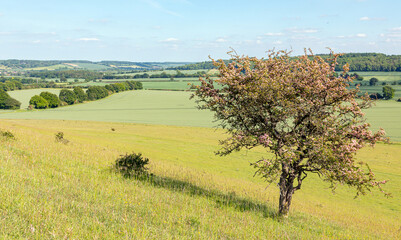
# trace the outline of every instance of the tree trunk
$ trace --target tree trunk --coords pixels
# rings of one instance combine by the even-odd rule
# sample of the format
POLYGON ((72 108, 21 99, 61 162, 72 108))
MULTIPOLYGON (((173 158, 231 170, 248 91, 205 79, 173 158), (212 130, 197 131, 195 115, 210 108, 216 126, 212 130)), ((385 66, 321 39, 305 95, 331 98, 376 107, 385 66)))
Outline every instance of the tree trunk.
POLYGON ((282 173, 280 177, 279 187, 280 189, 279 210, 279 215, 282 216, 287 216, 289 212, 290 207, 293 193, 294 193, 295 188, 294 190, 293 183, 295 178, 291 176, 288 172, 288 168, 283 168, 282 173))

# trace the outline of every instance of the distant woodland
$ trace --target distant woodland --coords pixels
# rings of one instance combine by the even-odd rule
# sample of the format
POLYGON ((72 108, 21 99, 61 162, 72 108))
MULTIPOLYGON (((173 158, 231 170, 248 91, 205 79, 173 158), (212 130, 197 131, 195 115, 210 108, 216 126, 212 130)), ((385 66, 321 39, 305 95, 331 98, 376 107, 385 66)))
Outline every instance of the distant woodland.
MULTIPOLYGON (((350 66, 350 71, 383 71, 387 72, 394 71, 401 71, 401 55, 387 55, 379 53, 348 53, 339 57, 337 66, 336 71, 342 71, 342 66, 348 63, 350 66)), ((214 67, 211 61, 195 63, 176 67, 169 69, 185 70, 210 69, 214 67)), ((323 55, 318 55, 326 59, 330 55, 325 54, 323 55)))

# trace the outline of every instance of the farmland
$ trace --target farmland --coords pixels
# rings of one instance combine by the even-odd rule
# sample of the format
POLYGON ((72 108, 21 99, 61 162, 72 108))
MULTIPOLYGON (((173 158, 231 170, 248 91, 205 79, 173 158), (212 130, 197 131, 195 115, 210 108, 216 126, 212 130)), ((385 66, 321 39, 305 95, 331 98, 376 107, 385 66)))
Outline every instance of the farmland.
MULTIPOLYGON (((308 176, 302 190, 295 194, 290 216, 286 219, 277 218, 278 189, 273 184, 266 189, 266 183, 261 179, 253 176, 254 170, 249 164, 267 155, 261 147, 250 151, 239 152, 226 157, 215 156, 214 152, 219 149, 218 141, 226 136, 221 129, 211 128, 216 125, 211 112, 197 110, 194 101, 189 99, 191 92, 183 91, 138 90, 117 93, 100 100, 53 109, 26 111, 0 111, 0 130, 13 132, 16 141, 0 136, 0 193, 5 196, 0 204, 0 236, 7 238, 78 238, 127 238, 153 239, 159 237, 177 239, 255 239, 259 238, 278 239, 400 239, 401 206, 400 175, 401 128, 398 123, 401 118, 401 102, 378 100, 373 108, 366 110, 366 116, 375 131, 383 126, 391 140, 391 144, 380 143, 374 148, 364 148, 357 154, 357 159, 367 162, 380 180, 389 180, 383 190, 392 193, 393 198, 387 198, 377 190, 355 199, 354 192, 344 186, 339 186, 335 195, 317 175, 308 176), (140 152, 151 159, 150 171, 155 177, 147 180, 126 179, 111 170, 111 165, 119 155, 131 152, 140 152), (61 131, 70 142, 66 145, 54 141, 55 134, 61 131)), ((144 89, 186 90, 193 79, 173 81, 162 79, 143 79, 144 89)), ((43 91, 58 93, 60 89, 31 89, 8 92, 11 96, 22 102, 22 108, 26 108, 30 97, 43 91)), ((382 86, 361 86, 362 91, 381 92, 382 86)), ((401 89, 395 84, 397 98, 401 89)), ((89 82, 93 84, 103 85, 107 82, 89 82)))

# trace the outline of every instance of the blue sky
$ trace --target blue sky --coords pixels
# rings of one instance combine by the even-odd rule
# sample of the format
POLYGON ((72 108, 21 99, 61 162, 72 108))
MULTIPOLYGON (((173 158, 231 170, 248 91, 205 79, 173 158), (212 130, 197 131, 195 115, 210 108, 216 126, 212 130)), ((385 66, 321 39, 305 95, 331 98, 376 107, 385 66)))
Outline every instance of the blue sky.
POLYGON ((240 54, 263 57, 266 51, 273 48, 292 50, 294 55, 302 54, 304 48, 310 48, 316 53, 328 53, 327 46, 338 52, 379 52, 387 54, 401 54, 401 0, 273 0, 240 0, 223 1, 219 0, 117 0, 110 1, 90 0, 49 1, 45 0, 1 0, 0 9, 0 59, 38 59, 42 60, 57 59, 109 60, 148 61, 206 61, 209 55, 214 58, 227 58, 227 53, 232 47, 240 54))

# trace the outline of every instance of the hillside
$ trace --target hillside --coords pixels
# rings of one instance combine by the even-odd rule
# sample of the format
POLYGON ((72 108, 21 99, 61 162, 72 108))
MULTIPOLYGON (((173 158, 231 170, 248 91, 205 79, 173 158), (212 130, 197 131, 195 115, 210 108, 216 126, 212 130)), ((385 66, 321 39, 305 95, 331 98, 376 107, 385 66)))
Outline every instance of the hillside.
POLYGON ((23 60, 12 59, 8 60, 0 60, 0 70, 17 71, 22 71, 20 70, 29 71, 56 70, 66 70, 70 69, 85 70, 103 70, 101 71, 110 70, 155 70, 164 68, 180 66, 181 65, 188 64, 188 62, 141 62, 119 61, 103 61, 95 62, 83 60, 23 60))
POLYGON ((396 171, 400 166, 400 145, 378 145, 374 150, 366 148, 357 155, 368 162, 379 178, 392 180, 385 189, 392 192, 394 197, 388 200, 378 192, 355 199, 353 194, 348 188, 339 186, 336 196, 332 194, 327 185, 315 176, 310 177, 302 190, 294 196, 293 208, 287 220, 276 218, 278 192, 274 185, 266 189, 266 185, 261 179, 253 177, 253 170, 248 163, 259 159, 264 153, 263 149, 237 153, 227 157, 216 157, 213 152, 218 149, 218 141, 222 136, 222 132, 207 128, 195 128, 103 122, 27 120, 0 120, 2 130, 10 131, 16 136, 14 140, 0 136, 0 191, 2 198, 0 205, 0 235, 5 238, 60 238, 83 239, 89 238, 172 239, 369 239, 395 239, 399 237, 400 207, 400 173, 396 171), (118 155, 133 152, 140 152, 151 159, 150 170, 155 176, 150 180, 125 179, 120 175, 109 170, 118 155), (63 132, 68 144, 54 142, 55 135, 59 130, 63 132), (382 163, 380 155, 387 155, 386 165, 382 163))

